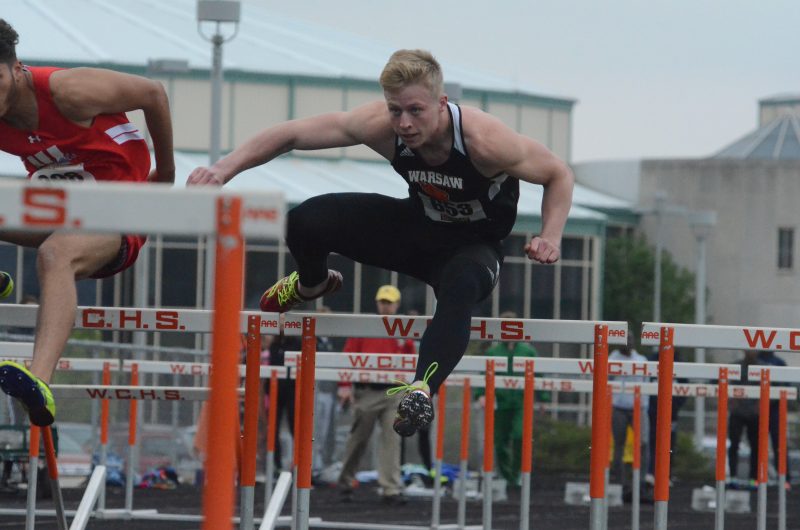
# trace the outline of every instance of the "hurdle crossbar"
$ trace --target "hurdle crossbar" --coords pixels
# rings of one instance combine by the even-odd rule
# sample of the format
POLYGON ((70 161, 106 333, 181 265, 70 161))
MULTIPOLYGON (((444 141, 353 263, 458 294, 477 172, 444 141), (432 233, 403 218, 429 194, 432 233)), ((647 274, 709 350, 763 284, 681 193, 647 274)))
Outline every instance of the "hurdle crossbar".
MULTIPOLYGON (((252 314, 261 316, 261 333, 282 333, 291 336, 301 336, 302 317, 313 317, 317 323, 319 336, 343 337, 352 336, 420 339, 430 320, 431 316, 396 316, 301 313, 286 314, 283 324, 277 313, 264 313, 241 311, 239 329, 242 334, 247 332, 248 319, 252 314)), ((188 332, 211 333, 211 311, 202 309, 124 308, 79 306, 74 324, 75 329, 88 329, 156 332, 188 332)), ((594 321, 527 319, 472 318, 470 340, 553 343, 592 344, 594 321)), ((5 325, 19 327, 34 327, 38 306, 22 304, 2 304, 0 314, 5 325)), ((609 344, 625 344, 628 331, 625 322, 604 322, 609 328, 609 344)))
POLYGON ((47 182, 12 179, 3 179, 0 184, 0 228, 50 232, 54 230, 83 231, 101 233, 132 233, 174 235, 207 235, 217 233, 216 218, 217 199, 221 197, 240 197, 242 201, 242 233, 247 237, 282 238, 285 213, 285 202, 282 192, 266 191, 241 193, 214 187, 175 188, 171 186, 154 184, 146 185, 99 182, 79 186, 61 185, 47 182), (113 218, 109 217, 108 205, 119 201, 125 203, 125 208, 115 208, 113 218))
POLYGON ((659 323, 644 322, 642 326, 641 343, 647 346, 658 346, 660 338, 660 328, 667 327, 674 329, 674 347, 712 348, 744 350, 767 350, 800 352, 800 329, 762 327, 659 323))
MULTIPOLYGON (((119 385, 72 385, 61 384, 50 386, 56 399, 102 399, 124 401, 200 401, 208 399, 208 387, 143 386, 119 385)), ((387 377, 406 377, 413 372, 388 372, 376 370, 346 370, 321 368, 316 370, 315 380, 326 381, 341 381, 343 376, 347 380, 357 383, 387 383, 387 377)), ((533 383, 535 391, 553 391, 579 393, 592 392, 592 381, 586 379, 537 377, 533 383)), ((691 397, 701 396, 715 398, 719 396, 717 385, 698 383, 673 383, 673 395, 691 397)), ((643 395, 657 395, 659 384, 652 382, 633 382, 609 381, 608 385, 617 393, 634 393, 638 387, 643 395)), ((759 387, 751 385, 728 385, 728 397, 735 399, 759 399, 759 387)), ((472 387, 484 388, 486 384, 483 374, 453 374, 447 380, 447 384, 462 385, 468 380, 472 387)), ((495 375, 495 388, 523 391, 525 382, 524 377, 495 375)), ((771 387, 769 399, 779 399, 782 391, 786 393, 788 399, 794 400, 798 399, 798 390, 793 387, 771 387)), ((285 372, 287 377, 295 378, 296 371, 285 372)), ((237 388, 240 400, 244 395, 244 388, 237 388)))

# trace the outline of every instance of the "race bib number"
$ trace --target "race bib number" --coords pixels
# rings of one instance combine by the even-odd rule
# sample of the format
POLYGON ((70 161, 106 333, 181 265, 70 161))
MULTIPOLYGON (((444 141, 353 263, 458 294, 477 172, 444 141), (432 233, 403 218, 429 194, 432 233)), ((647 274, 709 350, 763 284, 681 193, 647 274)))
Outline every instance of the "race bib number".
POLYGON ((479 200, 474 200, 462 202, 442 201, 434 199, 427 195, 419 193, 427 217, 435 221, 455 223, 464 222, 471 222, 486 219, 486 215, 479 200))
POLYGON ((57 182, 93 182, 96 180, 92 174, 84 169, 83 164, 78 165, 62 166, 56 166, 40 169, 31 175, 31 180, 41 180, 57 182))

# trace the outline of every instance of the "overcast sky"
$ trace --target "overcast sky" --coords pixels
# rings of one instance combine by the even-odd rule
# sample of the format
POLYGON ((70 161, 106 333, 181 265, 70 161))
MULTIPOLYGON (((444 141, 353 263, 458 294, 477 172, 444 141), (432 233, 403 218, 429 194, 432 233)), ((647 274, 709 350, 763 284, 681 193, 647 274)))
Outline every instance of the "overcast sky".
POLYGON ((604 159, 697 157, 710 155, 756 127, 758 99, 779 94, 800 94, 800 0, 674 0, 667 2, 620 0, 479 0, 244 0, 278 12, 384 41, 393 47, 425 47, 444 60, 513 78, 521 87, 538 93, 578 99, 573 116, 573 162, 604 159))

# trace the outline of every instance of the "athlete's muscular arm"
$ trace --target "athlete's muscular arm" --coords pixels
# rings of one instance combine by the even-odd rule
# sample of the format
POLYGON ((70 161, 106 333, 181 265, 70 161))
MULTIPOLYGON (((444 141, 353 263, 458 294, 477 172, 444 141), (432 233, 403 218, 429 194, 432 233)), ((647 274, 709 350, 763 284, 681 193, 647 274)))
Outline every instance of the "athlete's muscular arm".
POLYGON ((174 182, 175 171, 171 117, 166 93, 161 83, 138 76, 121 73, 109 70, 90 68, 76 68, 54 72, 51 77, 50 86, 56 104, 63 115, 69 119, 87 127, 97 115, 127 112, 141 109, 144 114, 147 126, 152 139, 156 162, 156 167, 149 177, 151 181, 170 183, 174 182))
POLYGON ((543 226, 541 234, 535 236, 523 249, 529 258, 542 263, 554 263, 559 259, 561 239, 571 205, 574 182, 574 177, 568 166, 543 145, 510 129, 497 119, 476 109, 467 108, 464 115, 465 139, 474 162, 487 176, 504 172, 521 180, 544 186, 544 192, 541 209, 543 226))
POLYGON ((223 185, 243 171, 266 163, 282 154, 295 150, 314 150, 364 144, 389 159, 392 155, 394 133, 391 128, 386 103, 376 101, 346 112, 329 113, 282 123, 264 130, 254 136, 209 168, 196 168, 189 177, 188 185, 204 184, 223 185))

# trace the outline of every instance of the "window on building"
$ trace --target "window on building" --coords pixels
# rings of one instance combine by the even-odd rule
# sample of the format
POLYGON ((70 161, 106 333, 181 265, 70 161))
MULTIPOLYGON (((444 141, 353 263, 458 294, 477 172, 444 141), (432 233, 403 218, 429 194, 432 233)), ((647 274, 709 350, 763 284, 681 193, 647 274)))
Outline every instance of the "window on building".
POLYGON ((794 228, 783 227, 778 229, 778 268, 781 270, 789 270, 793 268, 794 228))

